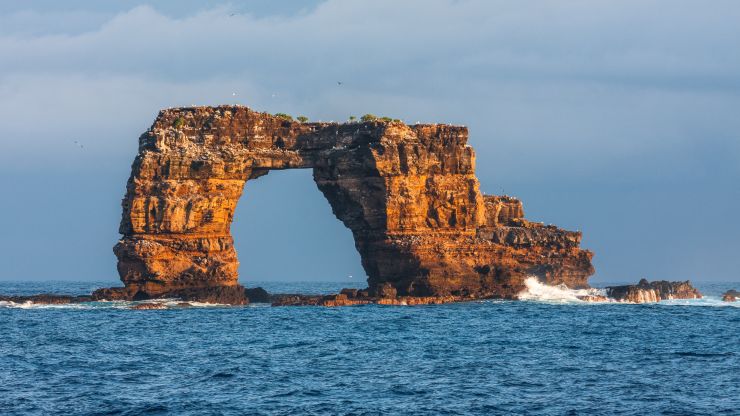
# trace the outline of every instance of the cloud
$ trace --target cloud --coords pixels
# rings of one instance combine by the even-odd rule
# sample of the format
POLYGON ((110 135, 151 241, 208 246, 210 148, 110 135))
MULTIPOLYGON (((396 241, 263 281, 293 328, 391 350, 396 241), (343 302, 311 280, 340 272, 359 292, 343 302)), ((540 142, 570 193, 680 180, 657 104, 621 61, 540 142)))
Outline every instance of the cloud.
MULTIPOLYGON (((235 88, 241 101, 260 110, 300 112, 321 119, 341 119, 366 112, 390 114, 408 120, 445 121, 471 125, 472 139, 481 152, 515 151, 519 148, 542 149, 539 160, 549 156, 583 158, 583 154, 628 155, 664 145, 665 141, 680 143, 706 133, 737 137, 740 127, 731 110, 740 102, 740 55, 735 44, 740 7, 731 1, 717 1, 711 8, 692 2, 628 1, 608 1, 530 2, 417 0, 405 2, 379 1, 329 1, 299 15, 256 17, 247 13, 231 16, 228 7, 217 7, 175 19, 145 5, 103 19, 105 12, 19 12, 0 18, 12 28, 31 22, 33 30, 0 34, 0 107, 4 115, 5 139, 44 146, 62 136, 78 135, 80 126, 92 126, 101 141, 125 131, 131 142, 156 113, 156 107, 230 102, 235 88), (55 30, 43 30, 54 22, 71 20, 75 25, 53 24, 55 30)), ((119 146, 111 143, 110 151, 118 153, 119 146)))

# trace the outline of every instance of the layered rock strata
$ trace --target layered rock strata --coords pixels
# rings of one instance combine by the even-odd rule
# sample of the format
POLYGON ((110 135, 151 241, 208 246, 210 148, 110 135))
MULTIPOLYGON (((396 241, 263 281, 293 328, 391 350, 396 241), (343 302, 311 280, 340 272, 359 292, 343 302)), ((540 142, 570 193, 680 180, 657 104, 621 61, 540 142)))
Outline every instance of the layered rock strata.
POLYGON ((658 302, 662 300, 683 299, 698 299, 702 298, 701 293, 691 285, 690 281, 676 282, 672 282, 663 280, 659 281, 649 282, 645 279, 641 279, 637 285, 610 286, 606 288, 607 297, 620 301, 636 303, 645 303, 658 302))
POLYGON ((564 284, 573 288, 588 287, 587 280, 594 270, 591 264, 592 252, 580 249, 581 233, 527 221, 520 201, 509 196, 482 195, 475 173, 475 154, 467 142, 468 128, 439 124, 406 125, 400 122, 377 121, 360 123, 301 123, 239 106, 172 108, 161 111, 153 125, 139 138, 139 150, 127 185, 120 231, 123 236, 114 249, 124 289, 109 289, 97 292, 96 297, 141 299, 177 295, 192 298, 202 292, 207 299, 224 295, 231 304, 247 302, 237 281, 239 263, 229 228, 244 185, 276 169, 311 168, 318 188, 330 202, 334 214, 351 230, 368 278, 368 296, 387 299, 389 294, 414 297, 489 297, 516 298, 526 276, 533 275, 548 284, 564 284))

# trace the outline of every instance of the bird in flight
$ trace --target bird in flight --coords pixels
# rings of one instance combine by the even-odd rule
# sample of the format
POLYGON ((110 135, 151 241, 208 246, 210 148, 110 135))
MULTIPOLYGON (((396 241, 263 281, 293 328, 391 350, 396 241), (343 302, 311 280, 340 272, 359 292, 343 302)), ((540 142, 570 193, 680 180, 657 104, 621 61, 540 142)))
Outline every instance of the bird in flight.
POLYGON ((76 140, 73 142, 82 149, 84 149, 84 148, 83 144, 76 140))
POLYGON ((343 83, 342 81, 337 81, 337 83, 340 87, 343 83))

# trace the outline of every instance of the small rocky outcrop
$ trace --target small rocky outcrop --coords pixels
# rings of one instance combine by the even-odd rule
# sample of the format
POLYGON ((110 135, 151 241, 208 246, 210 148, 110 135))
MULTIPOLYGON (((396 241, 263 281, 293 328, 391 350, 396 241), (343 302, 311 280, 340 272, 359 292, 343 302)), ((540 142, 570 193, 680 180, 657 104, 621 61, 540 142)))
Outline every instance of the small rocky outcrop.
POLYGON ((636 303, 647 303, 658 302, 662 300, 681 299, 698 299, 703 297, 699 291, 691 285, 690 281, 678 282, 672 282, 663 280, 659 281, 649 282, 645 279, 641 279, 637 285, 610 286, 606 288, 607 297, 620 301, 636 303))
POLYGON ((186 302, 193 301, 216 304, 244 305, 250 302, 246 289, 239 284, 230 286, 176 287, 169 290, 156 293, 149 293, 136 287, 110 288, 99 289, 93 292, 92 296, 92 300, 103 301, 130 300, 136 301, 167 298, 178 299, 186 302))
POLYGON ((740 293, 736 290, 732 289, 733 290, 729 290, 723 294, 722 300, 728 302, 735 302, 740 297, 740 293))
POLYGON ((264 289, 260 287, 252 288, 245 289, 245 294, 248 299, 250 303, 271 303, 271 295, 264 289))

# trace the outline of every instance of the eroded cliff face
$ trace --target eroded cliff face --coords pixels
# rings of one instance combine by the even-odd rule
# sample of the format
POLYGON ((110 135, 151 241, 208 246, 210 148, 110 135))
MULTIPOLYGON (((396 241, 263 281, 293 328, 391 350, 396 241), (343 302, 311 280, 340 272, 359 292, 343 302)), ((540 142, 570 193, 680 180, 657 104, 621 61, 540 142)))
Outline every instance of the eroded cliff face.
POLYGON ((579 249, 581 234, 525 220, 521 202, 511 197, 481 194, 475 172, 475 154, 467 142, 467 128, 447 125, 406 125, 400 122, 332 123, 299 123, 239 106, 175 108, 161 112, 150 129, 140 137, 139 149, 127 187, 120 230, 123 237, 113 250, 118 258, 118 270, 126 290, 108 292, 106 297, 157 297, 197 290, 239 292, 237 269, 239 264, 230 230, 235 208, 245 184, 275 169, 310 168, 320 191, 326 196, 336 216, 352 231, 368 280, 368 291, 371 296, 385 296, 390 289, 400 296, 516 297, 527 275, 537 275, 544 283, 584 287, 593 271, 590 252, 579 249))

